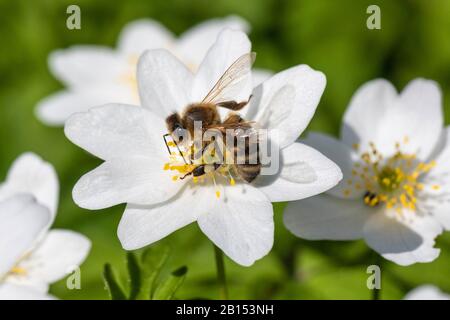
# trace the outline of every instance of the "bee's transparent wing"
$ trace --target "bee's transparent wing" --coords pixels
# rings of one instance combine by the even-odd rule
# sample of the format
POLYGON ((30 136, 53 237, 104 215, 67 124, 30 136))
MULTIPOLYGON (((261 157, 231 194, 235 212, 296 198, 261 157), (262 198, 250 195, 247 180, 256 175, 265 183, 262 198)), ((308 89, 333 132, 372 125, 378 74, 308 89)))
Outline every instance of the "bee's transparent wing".
POLYGON ((228 101, 234 101, 239 94, 239 92, 249 77, 251 72, 251 68, 256 56, 256 53, 252 52, 243 55, 236 60, 225 72, 203 100, 204 103, 212 103, 216 104, 228 101))

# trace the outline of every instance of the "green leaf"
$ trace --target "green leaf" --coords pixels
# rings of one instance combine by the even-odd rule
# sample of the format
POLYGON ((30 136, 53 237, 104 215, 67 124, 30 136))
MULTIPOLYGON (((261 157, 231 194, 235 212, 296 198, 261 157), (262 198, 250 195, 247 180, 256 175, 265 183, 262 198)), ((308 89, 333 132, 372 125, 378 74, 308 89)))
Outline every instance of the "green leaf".
POLYGON ((115 273, 111 265, 109 264, 105 264, 103 274, 104 280, 110 295, 111 300, 127 300, 126 296, 115 275, 115 273))
POLYGON ((168 300, 173 298, 175 293, 182 284, 186 276, 187 270, 188 270, 186 266, 184 266, 172 272, 167 279, 158 286, 155 291, 153 298, 155 300, 168 300))
POLYGON ((132 300, 138 299, 137 298, 141 290, 142 275, 141 271, 141 267, 138 260, 136 256, 133 252, 127 252, 127 264, 129 276, 130 284, 130 292, 129 299, 132 300))
POLYGON ((165 246, 159 246, 157 247, 150 247, 143 252, 141 259, 142 273, 142 277, 141 290, 138 299, 150 299, 155 291, 155 284, 158 277, 160 273, 162 268, 166 262, 169 256, 170 251, 169 247, 165 246))

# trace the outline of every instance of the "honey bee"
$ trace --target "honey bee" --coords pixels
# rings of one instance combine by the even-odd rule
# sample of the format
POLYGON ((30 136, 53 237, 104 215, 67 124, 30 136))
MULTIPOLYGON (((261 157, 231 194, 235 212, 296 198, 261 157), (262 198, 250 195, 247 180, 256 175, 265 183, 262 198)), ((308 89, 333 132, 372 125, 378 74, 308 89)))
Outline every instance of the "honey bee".
MULTIPOLYGON (((254 123, 245 120, 239 115, 235 113, 230 113, 223 122, 217 109, 219 107, 228 109, 232 111, 239 111, 247 105, 251 98, 251 95, 246 101, 238 102, 229 98, 233 95, 233 90, 239 87, 251 71, 251 67, 255 59, 256 53, 249 53, 241 56, 231 65, 219 79, 203 100, 199 103, 194 103, 187 106, 181 115, 176 112, 166 118, 166 122, 168 133, 163 136, 170 155, 170 150, 166 138, 170 135, 184 161, 187 164, 178 144, 187 142, 182 140, 187 138, 181 132, 188 132, 190 137, 194 137, 194 122, 201 121, 203 133, 209 130, 215 130, 221 135, 224 142, 226 133, 229 129, 233 130, 234 142, 241 138, 245 140, 244 146, 238 143, 233 143, 233 150, 227 150, 234 154, 234 160, 239 153, 245 154, 245 161, 233 162, 231 166, 240 178, 249 183, 253 181, 259 174, 261 169, 261 164, 258 158, 259 143, 258 139, 251 139, 251 136, 257 132, 254 130, 254 123)), ((203 163, 195 165, 194 169, 185 175, 182 179, 191 175, 195 177, 199 177, 217 170, 222 167, 224 163, 215 162, 211 163, 203 163)), ((214 141, 202 143, 199 152, 203 153, 214 141)), ((191 158, 189 158, 190 165, 192 163, 191 158)))

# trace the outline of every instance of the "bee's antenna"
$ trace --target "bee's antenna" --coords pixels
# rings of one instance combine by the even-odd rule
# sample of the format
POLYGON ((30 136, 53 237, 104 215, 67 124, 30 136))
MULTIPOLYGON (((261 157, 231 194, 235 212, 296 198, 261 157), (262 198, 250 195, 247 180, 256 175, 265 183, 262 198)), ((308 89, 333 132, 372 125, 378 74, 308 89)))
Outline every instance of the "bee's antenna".
POLYGON ((170 135, 171 134, 164 134, 163 137, 163 139, 165 143, 166 147, 168 151, 169 155, 171 155, 171 153, 170 149, 168 145, 168 143, 166 139, 166 137, 170 135))
MULTIPOLYGON (((173 142, 175 145, 181 157, 182 157, 185 164, 188 164, 184 156, 175 140, 173 140, 173 142)), ((170 136, 170 134, 164 134, 163 137, 165 144, 169 154, 170 155, 172 154, 166 138, 168 136, 170 136)))

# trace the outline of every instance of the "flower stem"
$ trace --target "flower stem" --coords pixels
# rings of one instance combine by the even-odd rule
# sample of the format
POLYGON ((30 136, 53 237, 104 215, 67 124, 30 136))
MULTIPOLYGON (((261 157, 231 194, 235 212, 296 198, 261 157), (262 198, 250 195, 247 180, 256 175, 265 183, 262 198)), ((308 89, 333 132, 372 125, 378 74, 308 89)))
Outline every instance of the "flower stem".
MULTIPOLYGON (((381 284, 380 282, 380 287, 379 289, 375 288, 372 291, 372 300, 381 300, 381 284)), ((380 269, 381 271, 383 259, 381 255, 376 252, 374 252, 375 256, 375 265, 377 265, 380 269)), ((380 281, 381 283, 381 278, 380 281)), ((380 275, 381 277, 381 274, 380 275)))
POLYGON ((214 245, 217 274, 218 282, 220 286, 220 298, 224 300, 228 300, 228 290, 226 280, 224 261, 223 253, 218 247, 214 245))
POLYGON ((379 289, 374 288, 372 291, 372 300, 380 300, 380 296, 381 288, 379 289))

